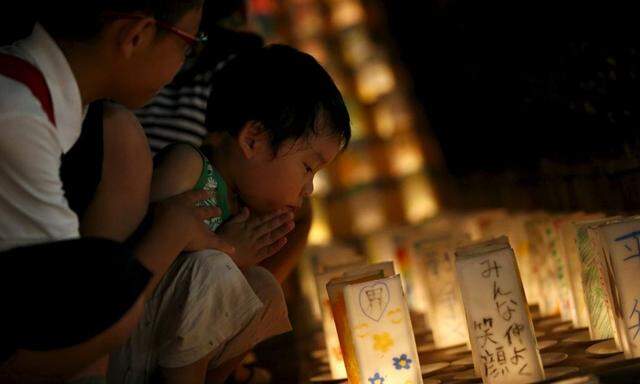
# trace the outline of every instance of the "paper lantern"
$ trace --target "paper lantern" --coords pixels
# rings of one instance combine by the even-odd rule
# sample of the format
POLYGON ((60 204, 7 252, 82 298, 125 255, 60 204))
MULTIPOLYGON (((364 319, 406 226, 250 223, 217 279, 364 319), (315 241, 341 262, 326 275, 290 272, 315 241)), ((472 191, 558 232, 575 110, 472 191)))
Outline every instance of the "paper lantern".
POLYGON ((373 272, 378 272, 382 271, 383 276, 392 276, 396 274, 394 264, 392 261, 387 261, 378 263, 362 265, 357 265, 349 268, 343 273, 343 277, 356 277, 369 274, 373 272))
POLYGON ((584 297, 588 312, 590 337, 595 340, 614 337, 613 322, 610 316, 610 311, 607 310, 608 302, 603 284, 603 279, 600 268, 598 268, 599 253, 601 252, 601 248, 596 230, 597 226, 612 222, 611 218, 593 221, 576 223, 576 244, 580 260, 582 281, 584 297))
POLYGON ((423 301, 423 297, 418 295, 415 289, 416 285, 414 281, 416 270, 412 264, 409 256, 411 244, 411 240, 417 233, 420 229, 416 226, 404 226, 380 231, 366 237, 364 243, 366 254, 371 262, 393 261, 396 271, 400 273, 403 285, 411 308, 418 311, 424 311, 425 305, 423 301))
POLYGON ((567 270, 571 286, 571 294, 573 298, 575 306, 574 311, 571 315, 571 319, 575 327, 580 328, 589 326, 589 314, 585 298, 584 289, 582 281, 582 265, 579 254, 577 244, 577 228, 576 224, 588 220, 600 219, 605 216, 599 214, 584 214, 579 216, 579 220, 571 221, 561 225, 559 231, 564 248, 567 270))
POLYGON ((346 307, 343 290, 348 284, 369 281, 385 277, 383 270, 376 270, 361 275, 336 278, 332 279, 326 286, 336 330, 338 335, 343 359, 350 382, 355 383, 360 382, 355 351, 350 329, 348 325, 346 311, 346 307))
POLYGON ((350 383, 366 384, 403 383, 422 383, 422 378, 416 345, 407 304, 399 274, 389 277, 345 284, 342 288, 345 309, 347 334, 350 338, 345 341, 353 352, 354 364, 347 364, 347 371, 350 383))
POLYGON ((570 320, 576 326, 577 318, 577 309, 576 300, 573 294, 573 288, 572 284, 568 257, 565 250, 564 240, 562 236, 562 229, 574 220, 579 220, 582 216, 581 212, 556 218, 550 222, 552 227, 546 231, 553 234, 552 240, 549 244, 549 254, 552 265, 558 290, 559 306, 560 314, 562 320, 570 320))
POLYGON ((333 316, 328 294, 327 293, 326 285, 331 279, 342 276, 344 273, 352 268, 359 267, 364 265, 364 260, 360 263, 356 263, 344 266, 336 267, 330 269, 323 273, 317 275, 315 280, 317 285, 318 299, 321 309, 323 330, 326 348, 328 353, 330 367, 333 378, 346 378, 346 370, 344 360, 340 346, 340 343, 333 316))
POLYGON ((551 217, 544 215, 537 215, 525 223, 525 226, 529 240, 529 246, 531 261, 531 278, 532 286, 531 297, 540 307, 540 311, 542 315, 555 315, 559 313, 559 299, 557 282, 554 275, 555 271, 549 254, 550 244, 553 240, 553 234, 546 234, 546 229, 549 228, 551 217))
POLYGON ((627 358, 633 358, 640 357, 640 217, 634 217, 619 222, 602 225, 597 230, 604 252, 600 264, 608 297, 611 304, 609 309, 615 322, 615 328, 618 342, 627 358))
POLYGON ((349 247, 335 243, 330 245, 318 246, 308 246, 305 251, 298 268, 298 275, 300 284, 304 298, 309 304, 313 319, 320 323, 322 319, 319 296, 320 293, 325 291, 324 285, 319 292, 316 282, 316 275, 341 265, 353 265, 356 263, 365 263, 365 259, 349 247))
POLYGON ((505 236, 494 240, 477 243, 456 250, 456 268, 466 315, 474 365, 481 375, 484 383, 494 384, 511 383, 515 384, 536 382, 545 378, 542 364, 528 307, 514 254, 505 236))
POLYGON ((461 301, 455 268, 454 251, 455 247, 468 238, 464 237, 456 238, 446 235, 438 237, 428 237, 415 240, 412 247, 412 256, 415 257, 418 274, 421 278, 416 280, 422 286, 426 301, 426 316, 433 333, 435 347, 444 348, 469 342, 463 305, 461 301))
POLYGON ((347 285, 344 289, 344 293, 347 317, 353 339, 361 384, 369 384, 381 378, 380 383, 422 383, 422 378, 415 340, 410 320, 410 316, 399 275, 357 284, 347 285))

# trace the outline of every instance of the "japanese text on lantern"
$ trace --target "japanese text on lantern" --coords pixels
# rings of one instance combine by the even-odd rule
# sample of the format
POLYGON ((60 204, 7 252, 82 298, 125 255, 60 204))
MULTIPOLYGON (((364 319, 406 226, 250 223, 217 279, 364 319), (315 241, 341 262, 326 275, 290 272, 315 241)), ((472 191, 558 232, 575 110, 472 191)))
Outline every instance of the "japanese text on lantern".
POLYGON ((616 340, 628 358, 640 357, 640 279, 637 278, 640 274, 640 218, 629 218, 622 221, 599 227, 598 231, 604 250, 599 268, 603 268, 602 272, 608 297, 611 305, 608 309, 614 320, 616 340))
POLYGON ((477 243, 456 250, 456 266, 467 317, 467 322, 476 370, 482 376, 485 383, 497 384, 508 383, 531 383, 545 378, 528 309, 514 255, 506 237, 490 241, 477 243))
POLYGON ((498 377, 503 376, 511 371, 520 376, 532 376, 524 355, 528 352, 527 346, 523 344, 521 333, 526 326, 514 320, 513 314, 521 304, 514 300, 511 289, 505 288, 500 279, 500 271, 503 267, 494 259, 488 259, 481 262, 481 274, 482 278, 491 280, 492 291, 491 293, 496 312, 495 316, 498 316, 507 323, 507 330, 502 334, 494 334, 493 323, 495 317, 485 317, 479 321, 473 320, 475 336, 481 349, 481 359, 485 376, 498 377))

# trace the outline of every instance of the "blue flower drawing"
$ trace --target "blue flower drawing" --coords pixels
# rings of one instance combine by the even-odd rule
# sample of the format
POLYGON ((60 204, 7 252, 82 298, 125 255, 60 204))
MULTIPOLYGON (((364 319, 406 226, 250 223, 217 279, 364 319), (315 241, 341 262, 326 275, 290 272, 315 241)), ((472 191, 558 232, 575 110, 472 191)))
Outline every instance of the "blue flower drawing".
POLYGON ((401 356, 397 358, 395 357, 394 356, 393 361, 394 367, 398 370, 405 369, 409 369, 411 364, 412 360, 408 358, 406 354, 402 354, 401 356))
POLYGON ((370 384, 383 384, 385 380, 377 371, 374 376, 369 378, 368 381, 369 379, 370 384))

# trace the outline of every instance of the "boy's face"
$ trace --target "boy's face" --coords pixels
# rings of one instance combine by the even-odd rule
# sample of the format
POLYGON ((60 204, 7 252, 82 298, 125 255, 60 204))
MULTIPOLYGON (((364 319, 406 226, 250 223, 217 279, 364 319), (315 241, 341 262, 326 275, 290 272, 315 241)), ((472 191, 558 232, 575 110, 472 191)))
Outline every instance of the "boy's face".
MULTIPOLYGON (((162 88, 171 81, 183 64, 185 59, 185 53, 189 47, 189 43, 175 33, 154 23, 152 19, 150 23, 138 31, 137 35, 131 36, 131 40, 122 39, 121 55, 117 63, 117 71, 113 79, 114 99, 124 105, 132 109, 141 107, 145 104, 162 88)), ((183 15, 173 26, 179 30, 193 36, 197 36, 202 13, 202 7, 196 7, 183 15)))
POLYGON ((296 140, 290 139, 283 141, 274 157, 267 134, 259 134, 243 143, 246 139, 241 132, 238 139, 243 155, 241 159, 242 164, 238 164, 235 180, 239 195, 243 202, 253 211, 260 213, 266 213, 282 208, 287 207, 295 211, 301 207, 303 200, 313 192, 313 179, 318 170, 324 167, 334 159, 342 148, 341 139, 331 135, 321 133, 310 137, 296 140), (253 144, 253 148, 248 148, 249 144, 253 144))

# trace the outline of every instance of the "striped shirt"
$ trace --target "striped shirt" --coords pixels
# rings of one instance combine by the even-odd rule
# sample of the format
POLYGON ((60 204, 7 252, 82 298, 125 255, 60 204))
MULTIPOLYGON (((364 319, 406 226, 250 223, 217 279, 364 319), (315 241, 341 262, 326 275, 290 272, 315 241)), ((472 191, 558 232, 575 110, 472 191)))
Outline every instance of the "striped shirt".
POLYGON ((171 83, 162 89, 146 106, 135 112, 148 138, 151 149, 154 154, 169 144, 180 142, 189 143, 199 147, 202 143, 207 133, 205 122, 207 103, 211 90, 211 79, 215 70, 208 70, 197 74, 187 82, 180 84, 171 83))

